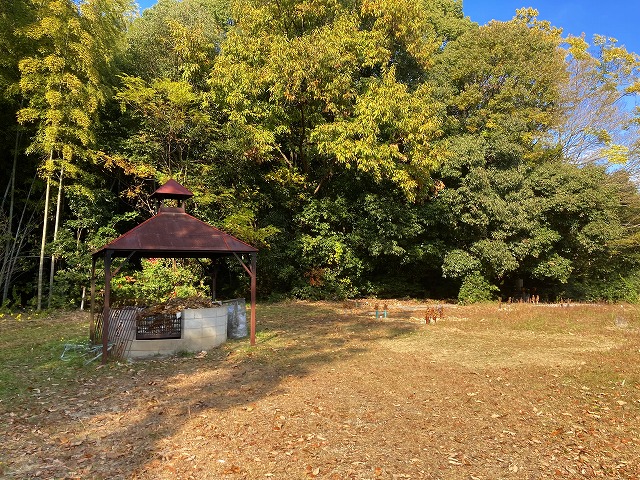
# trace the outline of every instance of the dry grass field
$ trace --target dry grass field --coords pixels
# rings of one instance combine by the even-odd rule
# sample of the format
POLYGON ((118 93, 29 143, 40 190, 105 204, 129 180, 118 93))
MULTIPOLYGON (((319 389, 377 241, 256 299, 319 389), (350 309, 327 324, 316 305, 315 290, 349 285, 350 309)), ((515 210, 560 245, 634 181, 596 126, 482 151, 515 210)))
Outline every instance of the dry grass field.
POLYGON ((373 302, 325 303, 290 302, 258 306, 258 344, 251 349, 246 341, 231 341, 209 353, 132 363, 86 364, 81 356, 60 358, 65 345, 86 337, 86 318, 77 313, 30 319, 4 316, 0 321, 0 478, 93 479, 453 479, 640 478, 640 307, 624 305, 521 305, 444 306, 444 317, 435 324, 424 324, 424 306, 418 302, 388 302, 388 318, 375 319, 373 302))

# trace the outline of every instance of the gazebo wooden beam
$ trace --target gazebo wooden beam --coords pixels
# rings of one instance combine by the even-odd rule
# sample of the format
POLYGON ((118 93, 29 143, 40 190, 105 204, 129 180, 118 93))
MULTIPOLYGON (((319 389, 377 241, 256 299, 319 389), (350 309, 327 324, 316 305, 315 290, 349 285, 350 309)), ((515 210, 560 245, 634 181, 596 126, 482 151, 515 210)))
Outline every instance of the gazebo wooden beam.
POLYGON ((95 277, 96 263, 97 259, 94 257, 92 257, 91 275, 90 296, 91 294, 90 307, 90 340, 93 345, 95 342, 95 293, 96 295, 95 277))
POLYGON ((251 293, 251 306, 250 329, 250 344, 255 346, 256 340, 256 291, 257 279, 256 281, 257 259, 257 253, 251 253, 251 262, 249 267, 237 253, 233 252, 234 255, 241 264, 250 277, 251 293))
POLYGON ((253 346, 256 342, 256 289, 257 282, 256 280, 257 258, 257 253, 251 253, 251 272, 250 276, 251 284, 251 309, 250 332, 250 344, 253 346))
POLYGON ((109 250, 106 250, 104 260, 105 280, 103 314, 102 325, 102 363, 105 364, 107 360, 108 352, 108 346, 110 321, 110 301, 111 279, 112 278, 111 271, 111 263, 113 252, 109 250))

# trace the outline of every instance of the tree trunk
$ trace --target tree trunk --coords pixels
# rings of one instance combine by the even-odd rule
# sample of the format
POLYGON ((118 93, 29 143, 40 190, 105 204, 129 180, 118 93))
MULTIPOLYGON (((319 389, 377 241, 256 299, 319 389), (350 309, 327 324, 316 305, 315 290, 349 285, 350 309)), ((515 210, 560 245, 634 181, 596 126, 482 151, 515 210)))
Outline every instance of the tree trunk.
MULTIPOLYGON (((46 243, 47 225, 51 180, 51 175, 47 175, 47 180, 45 198, 41 245, 39 263, 37 291, 37 309, 39 312, 42 308, 43 285, 44 265, 44 258, 46 243)), ((53 160, 53 151, 50 152, 50 160, 53 160)))
MULTIPOLYGON (((61 210, 62 188, 63 181, 64 163, 60 168, 59 184, 56 207, 56 211, 54 227, 53 238, 53 242, 55 242, 57 238, 57 233, 58 233, 61 210)), ((52 295, 53 291, 54 276, 55 272, 55 255, 52 253, 51 258, 49 285, 48 299, 47 308, 51 308, 52 295)))
POLYGON ((32 230, 35 229, 34 217, 35 211, 32 211, 29 219, 25 221, 25 217, 35 182, 34 178, 27 194, 17 226, 15 230, 15 236, 12 242, 8 257, 9 261, 5 274, 6 278, 3 289, 3 304, 8 298, 8 294, 10 285, 16 266, 20 254, 32 230))
POLYGON ((13 224, 13 217, 15 197, 15 182, 19 143, 20 137, 20 131, 19 128, 16 132, 12 169, 9 182, 7 187, 9 195, 9 211, 7 221, 7 235, 2 263, 0 267, 0 284, 3 288, 2 304, 7 301, 8 285, 10 283, 11 273, 10 264, 11 266, 10 254, 12 250, 11 246, 13 238, 12 230, 13 224))

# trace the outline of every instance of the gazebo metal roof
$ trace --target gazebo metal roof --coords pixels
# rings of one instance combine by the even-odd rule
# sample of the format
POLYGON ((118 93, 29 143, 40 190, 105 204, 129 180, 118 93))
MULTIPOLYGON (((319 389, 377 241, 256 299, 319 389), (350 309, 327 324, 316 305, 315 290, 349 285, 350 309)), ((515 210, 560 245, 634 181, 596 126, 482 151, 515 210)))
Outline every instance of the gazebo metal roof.
POLYGON ((257 253, 257 249, 231 235, 208 224, 186 213, 183 207, 167 207, 162 205, 157 214, 104 246, 92 255, 97 256, 103 255, 105 251, 113 251, 113 256, 126 257, 132 253, 145 257, 200 258, 218 255, 230 255, 234 253, 257 253))
POLYGON ((255 344, 256 271, 257 255, 258 249, 186 213, 182 202, 194 194, 174 180, 169 180, 150 196, 161 201, 157 214, 127 232, 98 250, 92 254, 91 317, 91 335, 93 340, 95 296, 95 268, 97 259, 103 256, 105 268, 105 281, 102 331, 103 351, 103 361, 105 361, 108 353, 110 298, 110 286, 111 280, 118 270, 111 272, 111 261, 113 257, 172 258, 214 258, 235 255, 251 278, 251 345, 255 344), (164 205, 163 199, 177 199, 179 207, 169 207, 164 205), (240 256, 250 254, 251 258, 250 266, 246 264, 240 256))

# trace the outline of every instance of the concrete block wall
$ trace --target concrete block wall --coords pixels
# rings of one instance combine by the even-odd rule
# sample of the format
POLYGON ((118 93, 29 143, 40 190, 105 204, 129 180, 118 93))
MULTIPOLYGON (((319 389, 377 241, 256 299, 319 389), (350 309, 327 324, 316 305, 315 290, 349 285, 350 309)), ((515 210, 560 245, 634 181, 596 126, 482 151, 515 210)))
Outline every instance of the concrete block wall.
POLYGON ((142 358, 160 355, 171 355, 182 351, 197 352, 214 348, 225 342, 227 338, 227 306, 199 309, 187 309, 181 312, 182 324, 181 339, 168 339, 136 340, 135 335, 126 356, 130 358, 142 358))

